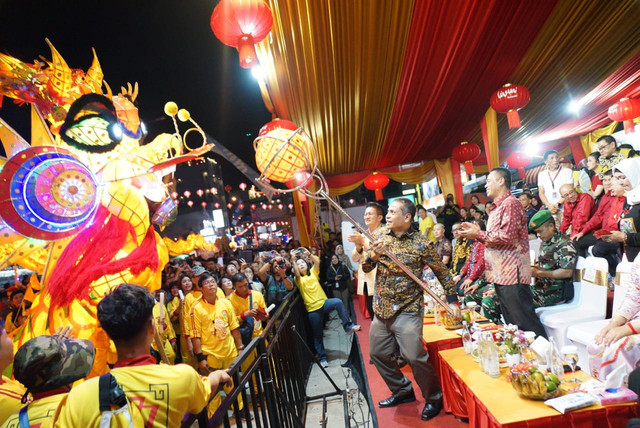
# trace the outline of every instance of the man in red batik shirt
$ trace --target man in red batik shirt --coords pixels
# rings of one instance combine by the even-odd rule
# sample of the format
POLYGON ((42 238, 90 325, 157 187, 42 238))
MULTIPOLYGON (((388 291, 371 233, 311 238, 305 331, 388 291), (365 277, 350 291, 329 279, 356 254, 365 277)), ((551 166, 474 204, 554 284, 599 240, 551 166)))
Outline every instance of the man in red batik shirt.
POLYGON ((594 210, 595 201, 592 196, 586 193, 578 193, 572 184, 565 184, 560 187, 561 197, 565 200, 562 221, 561 225, 559 229, 561 233, 566 233, 570 226, 571 228, 570 236, 572 237, 580 232, 582 228, 589 220, 594 210))

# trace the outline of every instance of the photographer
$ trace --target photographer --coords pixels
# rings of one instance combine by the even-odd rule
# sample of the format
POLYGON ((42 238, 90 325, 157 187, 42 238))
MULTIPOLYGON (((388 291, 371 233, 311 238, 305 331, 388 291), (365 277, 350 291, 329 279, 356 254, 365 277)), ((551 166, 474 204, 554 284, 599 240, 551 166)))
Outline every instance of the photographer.
POLYGON ((442 222, 445 228, 445 235, 450 241, 453 239, 452 230, 453 224, 459 221, 460 215, 460 208, 454 202, 454 198, 453 194, 447 194, 445 205, 439 208, 436 213, 437 217, 442 219, 442 222))
POLYGON ((340 260, 337 254, 333 253, 331 257, 331 262, 326 274, 327 287, 331 292, 332 297, 337 298, 341 300, 350 318, 354 320, 354 315, 350 309, 352 307, 349 303, 350 297, 350 293, 348 289, 348 282, 350 279, 350 270, 340 260))
POLYGON ((293 283, 292 278, 286 275, 286 271, 289 266, 284 258, 278 256, 271 258, 266 254, 262 254, 263 264, 258 272, 258 275, 263 284, 266 284, 266 293, 267 307, 274 303, 278 307, 293 287, 293 283))

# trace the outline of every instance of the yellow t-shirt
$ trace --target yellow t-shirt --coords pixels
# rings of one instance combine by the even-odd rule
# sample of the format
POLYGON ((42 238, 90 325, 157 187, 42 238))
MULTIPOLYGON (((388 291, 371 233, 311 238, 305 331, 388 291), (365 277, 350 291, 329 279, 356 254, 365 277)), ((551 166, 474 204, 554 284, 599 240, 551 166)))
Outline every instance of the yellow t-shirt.
MULTIPOLYGON (((163 347, 168 358, 172 365, 175 360, 175 353, 171 344, 171 341, 176 339, 175 333, 172 325, 169 321, 168 309, 164 308, 164 326, 161 333, 160 304, 158 301, 153 308, 153 314, 158 331, 162 340, 163 347)), ((151 347, 157 351, 155 341, 152 341, 151 347)))
MULTIPOLYGON (((54 417, 58 409, 66 399, 69 393, 62 393, 35 400, 28 405, 27 412, 30 427, 36 428, 46 428, 53 427, 54 417)), ((19 412, 16 412, 10 416, 1 427, 4 428, 19 428, 19 412)))
POLYGON ((182 329, 180 321, 180 313, 179 309, 180 305, 180 298, 173 298, 167 305, 167 309, 175 334, 178 335, 182 334, 182 329))
MULTIPOLYGON (((200 376, 194 369, 184 363, 172 366, 149 364, 113 368, 111 372, 123 389, 132 405, 137 405, 146 421, 146 427, 179 427, 183 417, 187 412, 198 413, 204 408, 211 393, 209 378, 200 376)), ((73 388, 66 401, 61 407, 55 421, 55 427, 63 428, 76 427, 99 427, 101 415, 99 408, 99 376, 88 380, 73 388)))
POLYGON ((428 216, 423 219, 420 220, 419 225, 419 229, 420 233, 424 235, 426 230, 429 229, 427 236, 431 241, 435 243, 437 241, 433 232, 433 228, 435 224, 432 218, 428 216))
POLYGON ((191 328, 191 334, 193 338, 200 338, 202 353, 208 357, 208 361, 212 361, 214 364, 209 363, 212 368, 223 368, 223 362, 238 355, 234 339, 231 331, 240 327, 233 307, 230 301, 225 298, 222 299, 218 297, 214 305, 202 298, 195 302, 192 309, 193 321, 191 328))
POLYGON ((198 300, 202 295, 201 291, 194 290, 185 296, 183 306, 181 317, 182 317, 182 331, 185 336, 190 336, 191 322, 191 318, 190 316, 191 312, 191 308, 194 302, 198 300))
POLYGON ((0 423, 2 423, 8 419, 13 413, 18 411, 22 406, 21 399, 26 390, 20 383, 4 376, 2 376, 0 380, 0 423))
POLYGON ((295 279, 295 282, 299 289, 304 301, 307 311, 308 312, 312 312, 321 308, 324 304, 327 297, 318 280, 318 273, 313 265, 309 275, 301 276, 295 279))
MULTIPOLYGON (((260 292, 253 290, 249 290, 250 295, 244 298, 236 294, 235 291, 228 296, 228 299, 231 303, 234 309, 239 326, 243 321, 240 316, 244 311, 261 308, 266 310, 266 304, 263 296, 260 292), (252 307, 249 309, 249 304, 250 300, 249 296, 252 296, 252 307)), ((255 318, 252 338, 259 336, 263 330, 261 321, 255 318)))

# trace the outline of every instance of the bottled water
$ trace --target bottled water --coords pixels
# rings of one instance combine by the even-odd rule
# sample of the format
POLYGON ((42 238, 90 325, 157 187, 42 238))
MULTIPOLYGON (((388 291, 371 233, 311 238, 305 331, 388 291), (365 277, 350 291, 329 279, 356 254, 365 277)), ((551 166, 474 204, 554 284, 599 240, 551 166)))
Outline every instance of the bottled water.
POLYGON ((484 336, 484 332, 479 332, 478 337, 478 357, 479 367, 481 371, 486 372, 485 368, 486 352, 486 341, 484 336))
POLYGON ((462 340, 465 353, 466 354, 471 354, 472 350, 472 343, 471 334, 469 328, 469 327, 466 321, 463 321, 463 327, 462 340))
POLYGON ((487 333, 487 343, 486 347, 487 349, 486 354, 487 356, 485 366, 487 374, 492 377, 496 378, 500 376, 499 360, 497 347, 494 341, 491 333, 487 333))

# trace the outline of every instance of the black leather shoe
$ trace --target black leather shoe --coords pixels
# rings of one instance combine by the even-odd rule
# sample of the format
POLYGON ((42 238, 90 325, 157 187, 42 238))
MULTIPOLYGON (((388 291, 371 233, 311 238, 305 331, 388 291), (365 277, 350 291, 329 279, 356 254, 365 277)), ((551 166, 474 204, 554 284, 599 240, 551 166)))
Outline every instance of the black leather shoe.
POLYGON ((411 391, 402 393, 395 395, 395 394, 390 397, 379 402, 379 407, 381 408, 397 406, 397 405, 405 403, 414 402, 416 398, 414 393, 412 389, 411 391))
POLYGON ((427 421, 433 418, 439 414, 442 409, 442 402, 440 399, 440 401, 433 403, 426 403, 426 404, 422 412, 421 417, 422 420, 427 421))

